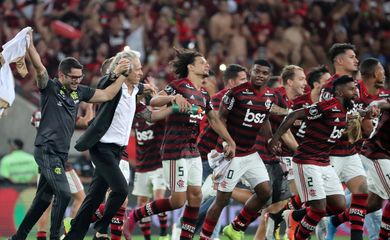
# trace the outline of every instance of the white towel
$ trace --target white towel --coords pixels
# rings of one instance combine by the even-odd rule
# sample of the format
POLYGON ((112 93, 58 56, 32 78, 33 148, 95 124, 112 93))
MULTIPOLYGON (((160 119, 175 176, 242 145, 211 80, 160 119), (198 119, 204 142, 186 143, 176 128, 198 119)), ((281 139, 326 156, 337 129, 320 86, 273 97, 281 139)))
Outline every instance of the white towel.
MULTIPOLYGON (((5 62, 1 65, 0 72, 0 98, 6 102, 11 106, 15 98, 15 94, 14 79, 11 69, 9 65, 17 59, 25 56, 27 48, 30 42, 30 37, 28 33, 31 29, 31 27, 26 27, 19 32, 15 37, 8 42, 2 46, 3 50, 1 53, 5 62)), ((0 108, 0 118, 4 110, 3 108, 0 108)))

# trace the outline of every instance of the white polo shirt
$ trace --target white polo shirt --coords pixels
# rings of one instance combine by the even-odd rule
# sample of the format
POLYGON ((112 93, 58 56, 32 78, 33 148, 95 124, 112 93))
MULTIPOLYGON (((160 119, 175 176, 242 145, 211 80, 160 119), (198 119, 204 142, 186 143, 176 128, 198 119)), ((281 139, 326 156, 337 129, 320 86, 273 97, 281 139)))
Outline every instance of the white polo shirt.
POLYGON ((127 86, 124 82, 122 85, 122 94, 118 104, 116 108, 114 116, 111 124, 105 135, 101 138, 100 142, 105 143, 112 143, 116 144, 120 146, 127 146, 128 142, 131 132, 132 125, 135 113, 136 107, 136 96, 139 90, 138 85, 135 85, 131 95, 130 93, 129 95, 127 86))

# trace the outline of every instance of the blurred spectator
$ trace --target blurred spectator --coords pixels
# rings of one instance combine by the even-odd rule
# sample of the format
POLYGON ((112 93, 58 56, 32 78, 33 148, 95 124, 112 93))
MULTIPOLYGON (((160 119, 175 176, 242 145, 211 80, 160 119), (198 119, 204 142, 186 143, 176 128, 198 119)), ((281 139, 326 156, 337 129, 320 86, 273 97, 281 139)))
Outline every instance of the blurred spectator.
POLYGON ((24 144, 22 140, 18 139, 11 139, 8 141, 10 149, 10 153, 2 158, 0 162, 0 176, 9 180, 10 182, 18 184, 23 184, 32 183, 36 182, 38 175, 38 167, 32 154, 26 153, 23 149, 24 144))
POLYGON ((89 151, 85 151, 73 162, 72 163, 73 169, 75 170, 80 179, 83 184, 88 184, 91 182, 93 174, 94 174, 94 167, 93 167, 89 153, 89 151))

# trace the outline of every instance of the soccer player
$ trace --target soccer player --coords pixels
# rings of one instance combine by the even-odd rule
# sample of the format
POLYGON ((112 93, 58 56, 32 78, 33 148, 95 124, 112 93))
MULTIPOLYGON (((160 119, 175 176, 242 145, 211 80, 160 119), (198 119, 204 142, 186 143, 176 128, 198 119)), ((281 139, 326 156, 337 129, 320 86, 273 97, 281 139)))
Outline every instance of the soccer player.
MULTIPOLYGON (((291 198, 291 193, 296 194, 295 182, 294 181, 292 169, 292 157, 294 152, 298 145, 294 137, 289 130, 282 138, 283 138, 282 150, 277 157, 269 153, 266 147, 267 139, 263 132, 258 133, 256 147, 266 166, 270 179, 271 185, 273 190, 272 195, 272 205, 268 207, 269 213, 269 217, 267 223, 267 234, 271 234, 273 235, 274 230, 282 220, 282 209, 286 203, 284 200, 291 198), (287 178, 285 178, 284 173, 280 164, 280 160, 284 163, 288 172, 287 178), (291 192, 285 187, 289 185, 291 192)), ((294 65, 287 65, 282 69, 281 77, 283 85, 275 89, 276 102, 274 103, 281 107, 287 109, 292 109, 294 100, 303 94, 307 83, 305 73, 301 67, 294 65)), ((269 119, 273 133, 278 127, 282 122, 285 116, 271 114, 269 119)))
MULTIPOLYGON (((363 146, 361 157, 367 169, 369 182, 368 187, 370 192, 368 209, 371 211, 381 209, 382 207, 383 200, 388 200, 390 196, 390 140, 389 136, 390 128, 390 97, 384 100, 372 102, 371 105, 383 110, 379 118, 379 122, 373 132, 370 139, 366 140, 363 146)), ((390 204, 388 201, 384 208, 383 213, 381 227, 378 238, 380 240, 386 240, 390 238, 390 204)))
POLYGON ((234 158, 235 150, 235 143, 213 109, 210 100, 208 93, 201 88, 202 80, 209 75, 209 65, 204 57, 198 52, 186 49, 176 50, 176 58, 170 62, 179 79, 171 82, 156 96, 151 101, 151 106, 158 107, 174 104, 178 105, 180 113, 170 115, 166 121, 165 133, 162 146, 162 154, 164 177, 170 188, 172 197, 153 201, 140 208, 135 209, 130 213, 128 221, 138 221, 145 217, 164 212, 173 210, 181 207, 187 202, 184 210, 182 224, 181 239, 192 239, 195 229, 200 204, 202 197, 201 187, 202 181, 202 165, 200 155, 196 144, 196 140, 199 134, 199 124, 204 115, 207 114, 207 118, 214 131, 225 141, 227 142, 227 146, 224 150, 227 158, 234 158), (190 111, 194 104, 198 107, 198 112, 196 113, 190 111))
MULTIPOLYGON (((361 74, 362 80, 357 83, 359 98, 355 102, 355 107, 360 110, 364 109, 373 101, 383 99, 390 97, 390 90, 384 89, 386 76, 384 69, 381 63, 376 58, 367 58, 361 62, 359 69, 361 74)), ((379 210, 366 215, 365 220, 365 225, 367 228, 369 235, 369 239, 377 239, 380 228, 379 222, 381 217, 381 210, 379 210)), ((362 124, 362 139, 355 143, 358 152, 364 140, 370 137, 374 129, 377 127, 379 119, 378 116, 372 119, 366 117, 361 120, 362 124)), ((332 231, 328 230, 327 239, 332 239, 332 231)), ((376 202, 371 199, 369 202, 376 202)), ((335 234, 336 230, 333 231, 335 234)))
MULTIPOLYGON (((79 84, 84 76, 82 72, 83 66, 74 58, 65 58, 60 62, 58 78, 49 79, 48 73, 39 56, 32 41, 33 37, 31 31, 30 36, 31 42, 27 51, 30 57, 32 63, 37 73, 37 85, 41 94, 41 108, 42 116, 35 141, 35 148, 34 157, 41 171, 41 176, 39 180, 37 192, 32 204, 17 231, 11 239, 25 239, 32 228, 50 204, 54 194, 54 203, 53 201, 50 235, 50 239, 59 239, 59 233, 63 217, 71 197, 69 185, 65 173, 65 163, 68 157, 68 153, 71 137, 74 131, 78 107, 81 101, 92 102, 105 102, 111 100, 119 90, 125 78, 120 78, 109 87, 103 90, 90 88, 79 84)), ((124 62, 115 70, 123 71, 129 66, 124 62)))
MULTIPOLYGON (((351 143, 347 134, 343 134, 340 139, 338 144, 331 150, 330 157, 331 164, 334 168, 341 181, 345 183, 347 187, 352 193, 351 206, 344 213, 339 215, 338 218, 332 218, 332 223, 335 227, 346 221, 351 221, 351 238, 358 240, 363 238, 363 225, 366 212, 367 201, 368 195, 366 175, 361 160, 353 143, 351 143)), ((334 80, 340 76, 345 75, 352 77, 355 75, 358 70, 358 61, 355 52, 355 48, 353 45, 345 43, 336 43, 329 49, 329 56, 335 69, 335 73, 327 82, 321 92, 320 101, 330 99, 334 94, 331 87, 334 80)), ((356 109, 350 109, 348 116, 352 116, 356 109)))
POLYGON ((305 134, 296 152, 293 157, 293 170, 298 192, 303 202, 307 202, 309 206, 301 217, 303 217, 295 233, 295 239, 307 239, 318 223, 326 214, 326 206, 332 206, 335 212, 339 212, 343 211, 345 207, 344 192, 341 183, 331 165, 329 159, 330 150, 335 146, 345 130, 347 123, 347 111, 353 105, 351 100, 357 97, 356 88, 353 78, 346 76, 342 76, 333 82, 335 97, 325 101, 314 104, 308 107, 296 110, 288 115, 274 135, 269 145, 272 150, 276 151, 279 139, 294 123, 298 119, 304 119, 306 123, 305 134))
MULTIPOLYGON (((208 211, 200 234, 201 239, 210 239, 211 235, 223 209, 229 202, 233 189, 242 177, 247 180, 255 192, 245 205, 239 214, 230 225, 224 228, 223 233, 232 239, 241 238, 249 224, 259 216, 258 212, 267 202, 271 195, 271 189, 268 174, 263 162, 255 148, 255 143, 256 137, 263 124, 267 121, 273 104, 275 101, 274 91, 267 87, 267 82, 271 75, 271 67, 270 63, 264 60, 256 60, 253 65, 250 72, 250 81, 237 86, 227 91, 222 100, 219 111, 219 115, 223 123, 226 124, 228 131, 232 134, 237 146, 236 157, 232 159, 228 168, 225 173, 221 182, 218 186, 217 196, 208 211)), ((219 140, 217 151, 222 153, 222 140, 219 140)))

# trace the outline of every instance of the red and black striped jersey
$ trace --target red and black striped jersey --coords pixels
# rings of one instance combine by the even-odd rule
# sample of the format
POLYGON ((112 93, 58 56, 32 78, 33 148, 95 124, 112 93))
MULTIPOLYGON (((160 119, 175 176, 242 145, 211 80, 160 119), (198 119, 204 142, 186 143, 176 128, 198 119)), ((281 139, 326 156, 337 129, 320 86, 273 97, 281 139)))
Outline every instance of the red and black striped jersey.
MULTIPOLYGON (((386 89, 380 89, 376 95, 373 95, 369 93, 367 88, 363 81, 359 81, 357 85, 358 92, 359 96, 358 99, 354 100, 354 107, 359 110, 363 110, 372 102, 376 100, 386 99, 390 97, 390 91, 386 89)), ((363 143, 365 139, 366 138, 363 138, 358 141, 355 144, 356 149, 360 152, 363 143)), ((375 130, 379 122, 379 117, 372 119, 372 122, 375 130)))
POLYGON ((293 157, 293 161, 300 164, 311 164, 323 166, 329 165, 329 155, 332 148, 339 143, 338 141, 342 136, 346 126, 346 111, 341 104, 335 97, 331 99, 316 103, 304 109, 305 109, 306 118, 305 119, 306 127, 303 131, 303 137, 296 152, 293 157))
POLYGON ((162 147, 162 160, 176 160, 184 158, 192 158, 200 156, 196 141, 200 130, 199 125, 204 115, 214 108, 210 102, 210 97, 207 92, 202 87, 199 91, 188 78, 175 80, 166 85, 165 92, 169 95, 181 94, 190 103, 198 106, 202 108, 202 112, 196 114, 186 114, 178 113, 172 114, 167 117, 164 137, 162 147))
MULTIPOLYGON (((134 119, 133 128, 135 132, 136 138, 136 172, 146 172, 155 170, 162 167, 160 149, 161 151, 162 138, 163 138, 165 122, 164 120, 153 123, 146 121, 144 117, 140 114, 136 114, 134 119)), ((143 103, 137 104, 137 108, 136 112, 140 113, 143 111, 149 111, 143 103)))
MULTIPOLYGON (((236 156, 243 156, 256 152, 255 145, 256 137, 262 126, 269 116, 271 108, 275 101, 275 95, 273 90, 267 87, 262 90, 261 92, 255 89, 250 82, 247 82, 228 90, 221 101, 221 106, 223 105, 228 111, 226 123, 228 132, 229 132, 236 144, 236 156)), ((217 151, 222 152, 222 139, 219 139, 217 151)), ((267 146, 261 146, 264 148, 267 146)))
MULTIPOLYGON (((283 86, 278 88, 274 89, 275 93, 275 100, 276 98, 275 104, 282 108, 289 109, 291 109, 293 105, 293 101, 288 98, 286 91, 286 90, 283 86)), ((275 133, 277 129, 281 124, 286 116, 280 115, 271 114, 270 117, 270 121, 273 134, 274 133, 275 133)), ((284 157, 286 156, 290 156, 290 158, 293 154, 293 150, 292 152, 282 140, 282 151, 280 156, 284 157)))
MULTIPOLYGON (((300 96, 295 99, 294 98, 293 110, 296 110, 301 108, 308 107, 313 104, 313 102, 311 98, 311 92, 309 91, 310 92, 303 94, 305 95, 300 96)), ((297 125, 291 128, 291 131, 299 145, 304 136, 304 129, 306 128, 306 124, 304 120, 299 120, 295 122, 298 123, 297 125)))
POLYGON ((382 159, 390 159, 390 110, 383 110, 379 119, 379 121, 370 138, 365 141, 362 148, 362 154, 368 158, 373 160, 382 159))
MULTIPOLYGON (((337 145, 331 150, 330 156, 337 156, 341 157, 345 156, 349 156, 357 153, 355 146, 355 145, 350 143, 347 134, 344 134, 339 140, 337 145)), ((341 76, 337 74, 334 74, 327 82, 321 91, 320 98, 320 102, 326 100, 333 98, 334 95, 333 90, 333 81, 341 76)), ((355 110, 349 110, 352 112, 355 110)))
MULTIPOLYGON (((206 122, 204 128, 200 134, 199 138, 198 139, 198 147, 202 160, 203 161, 207 161, 207 155, 211 150, 216 148, 218 139, 218 135, 211 127, 208 123, 206 120, 206 122)), ((211 103, 213 106, 214 110, 218 111, 220 104, 221 100, 224 95, 224 94, 229 90, 225 88, 217 93, 213 96, 211 98, 211 103)))

